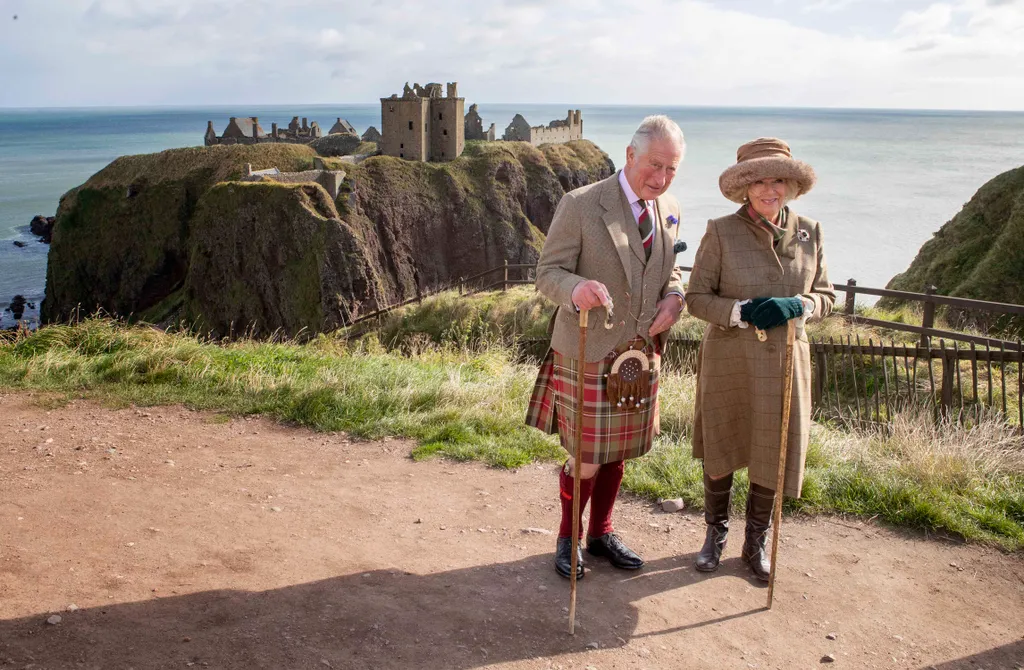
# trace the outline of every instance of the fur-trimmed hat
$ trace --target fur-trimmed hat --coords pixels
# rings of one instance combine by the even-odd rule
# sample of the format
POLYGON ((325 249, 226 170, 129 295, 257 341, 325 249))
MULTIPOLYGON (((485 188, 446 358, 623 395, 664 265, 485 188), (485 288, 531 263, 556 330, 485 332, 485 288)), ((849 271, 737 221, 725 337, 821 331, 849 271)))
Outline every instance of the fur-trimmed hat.
POLYGON ((791 179, 798 184, 798 191, 793 197, 798 197, 811 190, 816 181, 816 175, 809 164, 792 158, 790 149, 786 142, 776 138, 758 138, 739 147, 737 151, 737 162, 725 170, 720 176, 719 182, 721 191, 726 198, 737 203, 744 203, 749 185, 762 179, 769 178, 791 179))

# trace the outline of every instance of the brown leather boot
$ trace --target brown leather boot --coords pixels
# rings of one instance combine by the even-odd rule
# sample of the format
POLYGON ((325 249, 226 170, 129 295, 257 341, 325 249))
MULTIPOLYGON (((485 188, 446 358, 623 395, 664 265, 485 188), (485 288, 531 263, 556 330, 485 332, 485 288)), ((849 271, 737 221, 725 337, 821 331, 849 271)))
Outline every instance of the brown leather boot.
POLYGON ((768 581, 770 573, 770 559, 766 547, 769 532, 771 525, 775 494, 773 490, 751 483, 748 495, 746 510, 746 519, 745 540, 741 555, 743 560, 749 564, 755 577, 762 581, 768 581))
POLYGON ((704 477, 704 495, 705 519, 707 526, 705 542, 695 561, 695 568, 702 572, 711 572, 717 570, 722 552, 725 548, 728 532, 728 519, 733 477, 731 473, 725 477, 714 481, 705 472, 704 477))

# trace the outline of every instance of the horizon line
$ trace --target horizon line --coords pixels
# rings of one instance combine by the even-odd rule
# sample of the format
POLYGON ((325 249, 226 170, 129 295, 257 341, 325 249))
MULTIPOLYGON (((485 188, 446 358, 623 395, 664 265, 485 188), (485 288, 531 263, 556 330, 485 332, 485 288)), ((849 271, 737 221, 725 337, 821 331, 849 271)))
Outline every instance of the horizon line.
MULTIPOLYGON (((511 106, 515 105, 565 107, 569 109, 581 109, 585 107, 607 108, 674 109, 790 110, 817 111, 900 112, 935 113, 1020 114, 1024 114, 1024 109, 983 109, 950 107, 946 108, 924 107, 854 107, 798 105, 775 106, 771 105, 673 104, 637 104, 589 102, 579 103, 551 102, 533 102, 475 101, 469 104, 511 106)), ((265 103, 241 102, 234 103, 156 104, 124 105, 34 106, 12 106, 0 105, 0 113, 10 112, 66 111, 149 110, 224 109, 242 107, 344 107, 361 106, 375 108, 378 102, 340 102, 318 103, 307 102, 291 103, 265 103)))

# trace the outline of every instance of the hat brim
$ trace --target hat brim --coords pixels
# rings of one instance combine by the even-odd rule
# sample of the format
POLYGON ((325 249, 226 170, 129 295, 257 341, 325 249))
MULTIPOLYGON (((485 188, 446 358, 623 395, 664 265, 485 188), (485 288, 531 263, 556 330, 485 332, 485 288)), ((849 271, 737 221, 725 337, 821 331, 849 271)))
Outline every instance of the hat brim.
POLYGON ((816 181, 816 175, 812 167, 805 162, 783 156, 772 156, 748 160, 732 165, 721 174, 719 182, 721 192, 728 199, 737 203, 743 203, 750 184, 765 178, 777 178, 790 179, 798 183, 798 191, 794 197, 799 197, 812 189, 816 181))

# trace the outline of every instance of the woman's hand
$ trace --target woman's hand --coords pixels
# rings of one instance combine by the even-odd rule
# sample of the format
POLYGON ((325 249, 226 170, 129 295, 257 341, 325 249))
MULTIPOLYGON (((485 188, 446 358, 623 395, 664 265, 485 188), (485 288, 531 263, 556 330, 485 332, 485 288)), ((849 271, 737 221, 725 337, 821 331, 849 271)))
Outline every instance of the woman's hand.
POLYGON ((754 300, 741 308, 742 318, 761 330, 767 330, 784 324, 791 319, 801 316, 804 311, 804 304, 798 296, 788 298, 759 298, 754 300))

